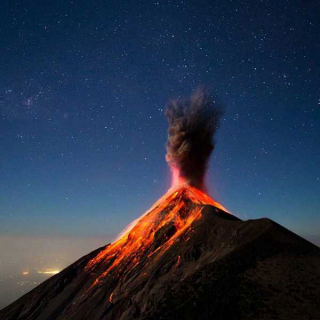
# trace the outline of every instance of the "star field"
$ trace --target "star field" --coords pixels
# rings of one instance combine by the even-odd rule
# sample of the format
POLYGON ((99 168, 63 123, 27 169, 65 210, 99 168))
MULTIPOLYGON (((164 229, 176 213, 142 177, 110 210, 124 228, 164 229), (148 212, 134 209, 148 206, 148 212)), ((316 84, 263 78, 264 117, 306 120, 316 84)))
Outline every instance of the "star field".
POLYGON ((115 234, 152 205, 170 186, 170 177, 164 157, 167 125, 163 110, 168 99, 187 95, 200 84, 208 85, 225 106, 226 110, 217 138, 217 147, 212 156, 207 180, 211 194, 233 213, 244 219, 266 216, 304 236, 320 236, 320 73, 319 58, 320 6, 317 1, 168 1, 94 1, 58 1, 50 3, 8 1, 3 5, 0 22, 1 48, 0 81, 0 233, 16 235, 58 234, 82 236, 115 234))

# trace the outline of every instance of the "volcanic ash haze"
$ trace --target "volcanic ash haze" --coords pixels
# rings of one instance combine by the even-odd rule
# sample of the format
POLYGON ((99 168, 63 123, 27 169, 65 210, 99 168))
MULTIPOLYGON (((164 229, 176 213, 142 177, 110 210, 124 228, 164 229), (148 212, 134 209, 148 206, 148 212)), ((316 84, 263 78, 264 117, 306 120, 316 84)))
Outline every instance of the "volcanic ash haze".
POLYGON ((213 148, 212 139, 217 129, 221 112, 214 108, 213 102, 205 94, 194 93, 191 99, 169 102, 166 113, 170 124, 167 148, 167 159, 176 178, 174 186, 114 242, 96 250, 80 259, 7 307, 0 312, 0 320, 33 319, 54 320, 58 319, 97 320, 154 320, 271 319, 320 319, 320 249, 269 219, 243 221, 228 213, 224 207, 208 196, 204 190, 204 175, 208 159, 213 148))

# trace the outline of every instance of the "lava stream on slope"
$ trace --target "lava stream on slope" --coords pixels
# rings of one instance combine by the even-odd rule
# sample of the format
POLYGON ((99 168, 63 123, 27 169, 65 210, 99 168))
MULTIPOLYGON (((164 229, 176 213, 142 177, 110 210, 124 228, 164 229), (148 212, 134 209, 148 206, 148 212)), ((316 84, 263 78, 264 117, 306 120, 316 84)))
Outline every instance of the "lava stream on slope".
POLYGON ((87 264, 85 270, 93 272, 97 266, 103 264, 105 267, 105 271, 99 275, 89 290, 100 282, 107 276, 115 277, 123 281, 130 272, 140 263, 148 264, 148 260, 151 256, 155 259, 168 249, 175 241, 179 241, 179 236, 184 233, 192 232, 191 225, 195 220, 199 219, 204 205, 211 205, 224 211, 228 212, 223 206, 214 200, 205 193, 189 185, 184 186, 175 190, 170 189, 167 193, 154 204, 152 208, 131 224, 121 235, 116 241, 108 246, 87 264))

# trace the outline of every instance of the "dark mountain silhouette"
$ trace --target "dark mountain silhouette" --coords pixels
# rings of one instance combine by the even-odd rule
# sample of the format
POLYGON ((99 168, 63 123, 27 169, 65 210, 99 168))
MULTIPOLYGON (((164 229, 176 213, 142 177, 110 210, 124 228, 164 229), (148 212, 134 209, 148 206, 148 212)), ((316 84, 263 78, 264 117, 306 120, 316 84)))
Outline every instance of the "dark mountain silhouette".
POLYGON ((0 311, 0 319, 80 319, 140 320, 197 319, 320 319, 320 249, 312 244, 269 219, 262 219, 243 221, 226 212, 223 207, 200 191, 188 185, 164 196, 121 237, 115 242, 90 253, 46 281, 7 307, 0 311))

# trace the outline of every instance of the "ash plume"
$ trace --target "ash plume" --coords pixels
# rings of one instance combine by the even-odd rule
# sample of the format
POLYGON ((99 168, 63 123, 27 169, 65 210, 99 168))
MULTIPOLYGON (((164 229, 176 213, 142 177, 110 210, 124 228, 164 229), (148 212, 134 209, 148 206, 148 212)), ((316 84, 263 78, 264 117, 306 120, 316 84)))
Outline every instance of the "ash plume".
POLYGON ((204 181, 205 175, 209 158, 215 146, 214 136, 219 126, 220 120, 223 113, 223 108, 202 87, 193 92, 189 98, 185 99, 178 99, 169 101, 166 107, 165 114, 167 117, 169 126, 168 131, 168 138, 166 146, 167 153, 166 159, 176 179, 186 182, 200 189, 205 190, 204 181))

